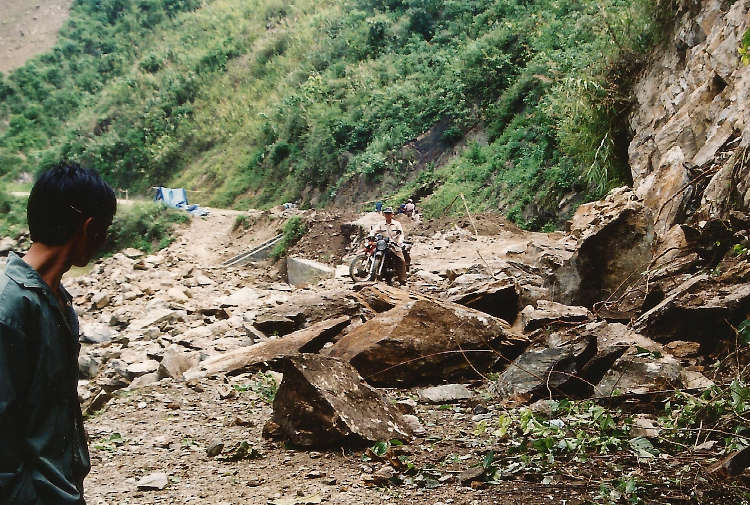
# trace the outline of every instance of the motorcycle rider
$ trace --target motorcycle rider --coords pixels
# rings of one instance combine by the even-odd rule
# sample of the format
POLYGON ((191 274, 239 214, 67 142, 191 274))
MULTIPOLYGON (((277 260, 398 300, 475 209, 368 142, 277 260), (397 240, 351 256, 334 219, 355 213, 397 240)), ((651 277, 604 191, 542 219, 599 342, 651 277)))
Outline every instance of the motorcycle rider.
POLYGON ((393 207, 387 207, 382 211, 386 222, 382 222, 373 230, 373 234, 379 233, 390 239, 390 250, 394 264, 394 269, 397 273, 399 282, 402 286, 406 284, 407 263, 402 249, 404 237, 402 225, 397 221, 393 220, 393 207))

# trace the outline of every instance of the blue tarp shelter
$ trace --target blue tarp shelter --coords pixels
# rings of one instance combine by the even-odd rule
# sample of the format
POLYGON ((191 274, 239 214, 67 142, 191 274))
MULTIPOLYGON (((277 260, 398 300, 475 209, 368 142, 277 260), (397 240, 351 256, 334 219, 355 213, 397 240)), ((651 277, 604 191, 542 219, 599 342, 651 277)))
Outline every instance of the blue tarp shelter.
POLYGON ((189 205, 187 197, 187 191, 183 188, 175 188, 157 187, 154 199, 156 201, 163 201, 167 206, 186 211, 194 215, 203 216, 208 215, 208 211, 195 204, 189 205))

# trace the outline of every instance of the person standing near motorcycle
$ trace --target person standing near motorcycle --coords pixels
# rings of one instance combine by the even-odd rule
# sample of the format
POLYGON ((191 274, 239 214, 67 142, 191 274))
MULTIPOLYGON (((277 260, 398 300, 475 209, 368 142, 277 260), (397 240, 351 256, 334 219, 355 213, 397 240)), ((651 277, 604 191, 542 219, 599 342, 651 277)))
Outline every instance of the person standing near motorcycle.
POLYGON ((406 285, 407 263, 402 249, 404 237, 403 229, 401 225, 398 221, 393 220, 393 207, 387 207, 382 211, 386 222, 381 222, 374 231, 374 233, 380 233, 390 239, 390 252, 392 253, 396 271, 398 275, 398 280, 401 285, 406 285))

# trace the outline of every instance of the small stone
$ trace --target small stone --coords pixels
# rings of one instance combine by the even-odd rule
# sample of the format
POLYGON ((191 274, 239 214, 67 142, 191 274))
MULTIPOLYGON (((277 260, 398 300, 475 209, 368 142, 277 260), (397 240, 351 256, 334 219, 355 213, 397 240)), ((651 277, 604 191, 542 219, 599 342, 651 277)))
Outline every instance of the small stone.
POLYGON ((316 459, 321 457, 321 454, 322 453, 313 451, 309 453, 309 457, 312 459, 316 459))
POLYGON ((168 436, 164 435, 162 435, 154 438, 152 442, 153 447, 164 448, 169 448, 171 441, 168 436))
POLYGON ((138 258, 144 255, 145 254, 141 251, 137 249, 133 248, 126 248, 126 249, 122 251, 122 254, 131 259, 138 258))
POLYGON ((485 406, 481 405, 476 405, 473 410, 473 413, 478 415, 485 414, 489 413, 489 411, 485 406))
POLYGON ((680 375, 683 386, 687 389, 705 389, 713 386, 716 384, 700 372, 687 370, 682 370, 680 375))
POLYGON ((102 409, 111 399, 112 395, 106 391, 101 390, 89 403, 84 410, 83 414, 87 416, 92 414, 97 411, 102 409))
POLYGON ((395 405, 402 414, 415 414, 418 403, 412 399, 407 399, 398 401, 395 405))
POLYGON ((423 401, 435 404, 440 404, 449 403, 472 398, 473 394, 464 384, 447 384, 423 389, 419 393, 420 400, 423 401))
POLYGON ((212 458, 218 456, 222 452, 224 448, 224 444, 221 442, 217 442, 212 444, 207 448, 206 453, 209 458, 212 458))
POLYGON ((467 486, 471 485, 474 481, 482 481, 485 473, 485 469, 481 466, 476 466, 468 469, 460 474, 458 478, 462 485, 467 486))
POLYGON ((668 343, 664 346, 667 351, 677 358, 685 358, 697 356, 699 353, 700 347, 700 343, 696 342, 682 341, 673 341, 668 343))
POLYGON ((225 400, 237 398, 238 394, 236 390, 234 388, 228 387, 223 387, 219 392, 219 396, 221 400, 225 400))
POLYGON ((167 486, 168 482, 168 478, 166 473, 161 472, 157 472, 148 475, 142 478, 138 481, 136 485, 139 490, 162 490, 167 486))
POLYGON ((309 479, 313 479, 320 478, 326 475, 322 472, 317 470, 313 470, 313 471, 308 472, 305 477, 309 479))
POLYGON ((395 475, 395 470, 389 465, 384 465, 374 473, 369 476, 366 480, 371 481, 375 484, 384 484, 391 480, 395 475))
POLYGON ((92 305, 97 309, 105 308, 104 307, 110 304, 111 299, 109 295, 103 292, 95 294, 92 298, 92 305))
POLYGON ((127 366, 127 372, 130 377, 138 377, 152 372, 156 372, 159 366, 158 362, 154 360, 147 360, 145 361, 131 364, 127 366))
POLYGON ((414 436, 421 437, 427 432, 417 416, 408 414, 404 414, 402 417, 406 425, 411 429, 414 436))
POLYGON ((657 420, 652 416, 645 414, 639 414, 634 416, 632 425, 630 430, 630 434, 632 437, 657 438, 661 431, 658 426, 657 420))
POLYGON ((250 426, 254 426, 254 421, 250 420, 250 419, 239 416, 235 416, 233 420, 232 421, 231 425, 236 426, 244 426, 246 427, 250 426))

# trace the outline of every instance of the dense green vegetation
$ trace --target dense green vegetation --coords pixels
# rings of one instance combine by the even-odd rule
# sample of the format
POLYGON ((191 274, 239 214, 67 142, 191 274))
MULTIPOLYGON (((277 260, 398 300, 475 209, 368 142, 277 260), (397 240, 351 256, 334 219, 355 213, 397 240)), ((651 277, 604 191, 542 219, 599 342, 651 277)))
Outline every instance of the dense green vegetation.
POLYGON ((23 231, 27 229, 26 221, 26 204, 27 198, 18 197, 10 195, 0 190, 0 221, 0 237, 10 237, 14 238, 20 235, 23 231))
POLYGON ((74 158, 100 171, 114 186, 144 192, 153 185, 176 185, 211 190, 208 205, 262 206, 297 199, 316 205, 328 204, 353 178, 364 177, 375 186, 389 173, 404 181, 399 198, 426 184, 437 191, 420 204, 429 216, 462 191, 474 209, 502 209, 521 224, 536 227, 558 220, 557 202, 572 191, 590 199, 628 177, 625 157, 628 78, 658 38, 672 9, 671 0, 257 0, 77 0, 56 48, 0 80, 0 181, 11 182, 22 172, 35 172, 62 158, 74 158), (412 173, 412 161, 400 147, 438 124, 446 125, 440 140, 447 146, 461 142, 468 131, 483 130, 488 142, 469 141, 463 155, 452 164, 412 173))
POLYGON ((107 239, 101 254, 106 256, 129 247, 133 247, 148 252, 161 249, 169 245, 173 239, 173 228, 175 224, 189 222, 190 216, 183 211, 169 208, 159 203, 149 202, 124 206, 120 205, 107 235, 107 239))

